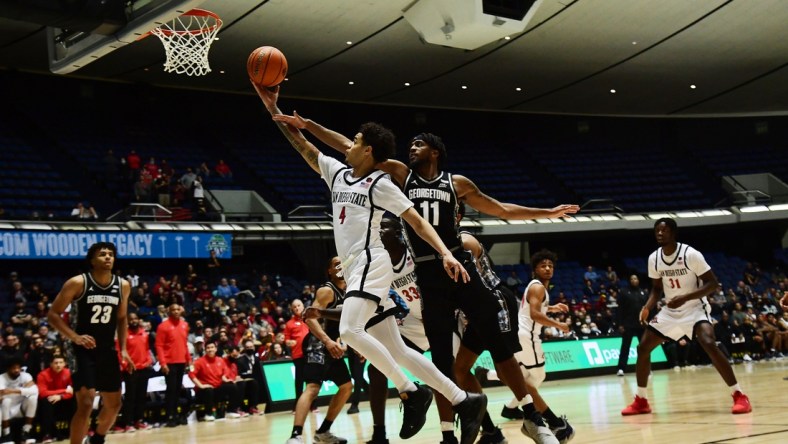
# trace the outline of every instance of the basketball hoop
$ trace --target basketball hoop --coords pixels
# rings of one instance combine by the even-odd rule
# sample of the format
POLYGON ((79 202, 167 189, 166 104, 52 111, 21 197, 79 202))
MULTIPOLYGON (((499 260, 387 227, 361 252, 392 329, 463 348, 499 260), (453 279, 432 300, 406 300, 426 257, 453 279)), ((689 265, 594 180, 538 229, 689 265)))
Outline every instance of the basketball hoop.
POLYGON ((222 25, 222 21, 218 15, 210 11, 199 9, 193 9, 180 16, 153 29, 149 32, 159 37, 165 49, 166 59, 164 66, 164 71, 193 76, 205 75, 211 71, 208 58, 210 47, 222 25))

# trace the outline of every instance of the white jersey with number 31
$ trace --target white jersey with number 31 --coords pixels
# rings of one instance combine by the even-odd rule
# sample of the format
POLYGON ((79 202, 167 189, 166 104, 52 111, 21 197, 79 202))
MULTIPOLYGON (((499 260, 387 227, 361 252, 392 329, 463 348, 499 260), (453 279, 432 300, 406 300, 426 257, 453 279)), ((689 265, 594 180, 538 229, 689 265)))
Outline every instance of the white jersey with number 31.
MULTIPOLYGON (((700 252, 686 244, 678 243, 676 251, 670 256, 665 255, 662 248, 658 249, 649 256, 648 263, 649 277, 653 279, 661 279, 666 301, 668 302, 678 296, 685 295, 695 291, 703 285, 700 276, 707 272, 711 269, 700 252)), ((697 308, 706 308, 708 304, 705 298, 690 301, 675 309, 664 309, 679 311, 685 311, 697 308)))

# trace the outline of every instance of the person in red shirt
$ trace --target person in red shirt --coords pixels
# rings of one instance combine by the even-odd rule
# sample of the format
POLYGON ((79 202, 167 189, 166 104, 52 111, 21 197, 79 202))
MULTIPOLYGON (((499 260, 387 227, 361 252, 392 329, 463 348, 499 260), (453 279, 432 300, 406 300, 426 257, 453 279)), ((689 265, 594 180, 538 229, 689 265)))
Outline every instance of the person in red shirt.
POLYGON ((75 408, 71 374, 70 370, 65 368, 65 360, 62 355, 54 355, 50 367, 40 372, 37 377, 37 384, 39 392, 39 398, 36 415, 41 426, 44 443, 52 442, 55 436, 55 418, 65 421, 72 416, 75 408))
POLYGON ((306 361, 302 347, 302 342, 309 332, 309 328, 302 318, 304 307, 303 302, 299 299, 294 299, 290 305, 292 316, 286 323, 284 331, 285 339, 285 345, 290 348, 292 358, 295 372, 295 399, 298 399, 302 394, 305 382, 303 372, 306 361))
POLYGON ((144 410, 147 398, 148 381, 152 371, 151 367, 153 363, 149 333, 141 325, 139 317, 136 313, 128 313, 128 324, 127 349, 135 367, 134 372, 124 362, 121 366, 122 373, 125 383, 125 392, 123 402, 123 419, 125 423, 125 428, 118 424, 113 430, 117 432, 132 432, 138 429, 143 430, 150 427, 143 419, 144 410))
POLYGON ((206 355, 196 360, 193 369, 189 375, 195 385, 197 400, 204 407, 202 418, 198 410, 198 419, 204 421, 215 421, 216 404, 222 401, 228 400, 228 408, 225 417, 230 418, 239 418, 249 415, 239 410, 239 392, 225 361, 216 355, 217 347, 215 343, 208 343, 206 347, 206 355))
POLYGON ((220 159, 215 167, 215 170, 218 175, 223 178, 232 178, 232 172, 229 166, 221 159, 220 159))
POLYGON ((234 346, 228 355, 224 357, 228 370, 228 378, 236 384, 240 397, 241 405, 244 399, 248 400, 248 404, 244 410, 250 414, 258 414, 259 410, 257 409, 259 388, 257 381, 251 377, 245 378, 240 376, 239 365, 244 366, 244 371, 251 375, 253 371, 253 361, 241 354, 241 350, 239 346, 234 346))
POLYGON ((186 366, 191 363, 191 356, 188 349, 187 340, 189 329, 188 323, 181 318, 184 309, 178 304, 171 304, 168 309, 168 318, 159 325, 156 332, 155 347, 158 360, 165 378, 167 388, 165 396, 166 409, 168 420, 166 427, 175 427, 180 424, 186 424, 186 417, 178 419, 177 414, 178 401, 182 385, 182 381, 186 366))

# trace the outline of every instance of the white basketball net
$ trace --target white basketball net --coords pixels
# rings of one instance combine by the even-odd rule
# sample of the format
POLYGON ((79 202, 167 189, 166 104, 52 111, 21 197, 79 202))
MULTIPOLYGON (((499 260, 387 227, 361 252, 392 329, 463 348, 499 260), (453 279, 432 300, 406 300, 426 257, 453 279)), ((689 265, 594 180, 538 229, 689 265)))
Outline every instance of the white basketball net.
POLYGON ((210 47, 222 25, 221 19, 213 13, 201 10, 192 10, 152 30, 151 34, 158 36, 165 48, 166 58, 164 65, 164 71, 193 76, 205 75, 211 71, 208 58, 210 47))

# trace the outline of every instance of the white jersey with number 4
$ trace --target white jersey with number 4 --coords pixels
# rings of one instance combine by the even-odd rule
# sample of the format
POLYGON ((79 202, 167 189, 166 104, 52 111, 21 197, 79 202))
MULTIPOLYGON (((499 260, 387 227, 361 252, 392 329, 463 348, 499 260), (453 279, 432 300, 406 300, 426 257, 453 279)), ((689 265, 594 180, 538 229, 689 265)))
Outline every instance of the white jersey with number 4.
MULTIPOLYGON (((661 247, 650 255, 648 261, 649 277, 653 279, 661 279, 666 303, 678 296, 685 295, 695 291, 704 285, 699 277, 711 269, 700 252, 686 244, 678 243, 676 250, 671 256, 666 255, 661 247)), ((663 310, 678 312, 683 312, 695 309, 701 309, 705 311, 708 306, 707 299, 703 298, 689 301, 674 310, 664 306, 663 310)))
POLYGON ((376 170, 363 177, 356 178, 351 175, 352 169, 335 159, 321 153, 318 158, 321 175, 330 188, 332 201, 334 236, 338 254, 345 265, 357 258, 365 249, 384 248, 379 235, 380 221, 385 211, 389 211, 398 217, 413 205, 397 186, 393 184, 386 173, 376 170))

